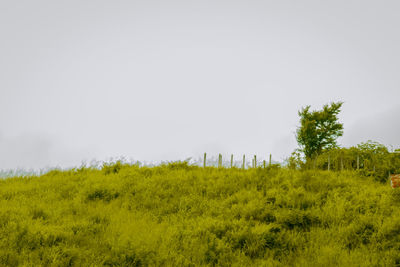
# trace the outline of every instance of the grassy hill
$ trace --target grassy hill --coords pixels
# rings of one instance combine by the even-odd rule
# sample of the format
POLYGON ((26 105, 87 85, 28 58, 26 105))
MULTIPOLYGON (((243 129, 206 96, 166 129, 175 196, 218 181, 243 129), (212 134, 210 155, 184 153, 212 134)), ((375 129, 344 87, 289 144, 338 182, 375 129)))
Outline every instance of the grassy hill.
POLYGON ((229 266, 338 266, 394 266, 400 264, 400 190, 391 189, 389 185, 376 182, 372 177, 363 177, 354 171, 333 172, 321 171, 303 171, 274 168, 242 170, 193 167, 176 163, 152 168, 118 164, 106 166, 101 170, 83 168, 69 171, 53 171, 39 177, 11 178, 0 181, 0 265, 9 266, 23 265, 32 266, 143 266, 151 265, 180 266, 216 265, 229 266))

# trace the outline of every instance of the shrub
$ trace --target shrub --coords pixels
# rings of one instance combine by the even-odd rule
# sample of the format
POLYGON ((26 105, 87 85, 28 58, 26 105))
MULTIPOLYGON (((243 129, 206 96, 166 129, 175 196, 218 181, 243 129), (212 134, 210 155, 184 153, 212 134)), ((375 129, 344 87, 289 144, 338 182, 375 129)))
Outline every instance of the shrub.
POLYGON ((102 200, 108 202, 119 197, 119 192, 111 192, 110 190, 106 189, 97 189, 87 194, 87 200, 92 201, 98 200, 102 200))

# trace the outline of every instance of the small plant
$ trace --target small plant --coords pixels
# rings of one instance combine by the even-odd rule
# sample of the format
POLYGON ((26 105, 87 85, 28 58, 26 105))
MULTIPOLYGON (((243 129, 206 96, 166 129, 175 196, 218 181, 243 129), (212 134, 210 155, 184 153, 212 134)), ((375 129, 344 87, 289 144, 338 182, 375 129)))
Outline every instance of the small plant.
POLYGON ((106 175, 111 174, 116 174, 120 171, 123 166, 123 163, 120 161, 118 161, 114 163, 104 163, 103 166, 102 170, 106 175))

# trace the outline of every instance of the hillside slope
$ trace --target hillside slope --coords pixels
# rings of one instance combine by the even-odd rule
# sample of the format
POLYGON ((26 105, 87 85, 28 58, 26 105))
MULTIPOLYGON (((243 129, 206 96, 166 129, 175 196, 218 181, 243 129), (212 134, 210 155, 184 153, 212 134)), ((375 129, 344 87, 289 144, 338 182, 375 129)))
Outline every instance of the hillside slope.
POLYGON ((22 178, 12 178, 0 181, 0 265, 9 266, 23 265, 34 266, 143 266, 149 265, 190 266, 200 265, 245 266, 253 265, 262 266, 371 266, 400 264, 400 191, 391 189, 389 185, 375 182, 370 178, 363 178, 355 172, 336 173, 323 171, 305 172, 282 169, 254 169, 246 170, 191 167, 178 163, 150 168, 117 164, 104 167, 102 170, 80 169, 69 171, 53 171, 40 177, 22 178))

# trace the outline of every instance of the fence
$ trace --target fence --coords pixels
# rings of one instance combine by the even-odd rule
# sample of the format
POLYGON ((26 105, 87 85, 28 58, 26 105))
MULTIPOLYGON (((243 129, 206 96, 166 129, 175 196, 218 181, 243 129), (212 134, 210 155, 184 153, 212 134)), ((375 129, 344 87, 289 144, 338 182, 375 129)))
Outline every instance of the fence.
POLYGON ((382 167, 396 169, 396 166, 400 168, 400 161, 390 156, 382 155, 368 155, 358 154, 352 155, 342 153, 338 154, 339 153, 333 154, 328 153, 321 155, 317 156, 310 160, 301 167, 311 169, 319 169, 331 171, 356 170, 363 170, 376 171, 382 167))
POLYGON ((232 153, 228 159, 230 160, 223 160, 223 158, 222 154, 218 154, 217 160, 213 158, 209 159, 207 157, 207 153, 204 153, 204 155, 202 161, 202 165, 204 168, 207 167, 230 168, 239 168, 243 169, 256 168, 260 167, 265 168, 274 164, 272 160, 272 156, 270 153, 269 158, 269 160, 263 159, 264 160, 257 159, 257 155, 254 155, 251 159, 251 163, 246 159, 246 155, 241 156, 239 160, 235 160, 235 158, 233 154, 232 153))
MULTIPOLYGON (((368 176, 373 176, 382 181, 387 180, 389 174, 400 173, 400 154, 381 151, 363 151, 355 149, 337 149, 335 150, 329 151, 316 156, 312 159, 305 162, 299 158, 289 158, 287 167, 291 168, 310 169, 315 169, 331 171, 356 170, 368 176)), ((209 159, 207 153, 204 153, 203 159, 198 161, 197 164, 204 167, 231 168, 249 169, 252 168, 266 168, 274 164, 271 153, 268 157, 262 159, 258 158, 256 154, 249 158, 244 155, 237 157, 232 154, 223 158, 222 153, 209 159)))

